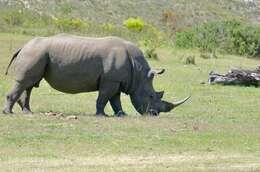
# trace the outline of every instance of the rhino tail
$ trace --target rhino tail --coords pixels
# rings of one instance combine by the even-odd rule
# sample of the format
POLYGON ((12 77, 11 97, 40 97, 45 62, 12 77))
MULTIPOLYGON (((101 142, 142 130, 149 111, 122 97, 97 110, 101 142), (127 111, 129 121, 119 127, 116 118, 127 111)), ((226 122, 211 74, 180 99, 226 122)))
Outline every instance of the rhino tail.
POLYGON ((13 56, 9 63, 5 73, 6 76, 8 73, 8 71, 12 63, 20 52, 21 51, 21 47, 20 50, 19 48, 13 56))

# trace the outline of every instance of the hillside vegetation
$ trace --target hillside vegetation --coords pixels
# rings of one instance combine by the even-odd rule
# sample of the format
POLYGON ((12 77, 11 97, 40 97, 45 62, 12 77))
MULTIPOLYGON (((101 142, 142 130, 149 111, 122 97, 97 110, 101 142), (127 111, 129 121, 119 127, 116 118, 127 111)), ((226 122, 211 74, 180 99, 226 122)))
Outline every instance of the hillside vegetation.
POLYGON ((0 3, 2 10, 10 9, 29 10, 34 11, 40 15, 45 14, 52 17, 61 17, 68 16, 87 20, 99 23, 112 23, 121 24, 126 19, 130 17, 140 17, 149 23, 153 23, 160 27, 164 27, 165 23, 177 27, 190 26, 202 22, 218 19, 240 19, 251 23, 260 24, 260 3, 256 0, 250 3, 247 3, 243 0, 201 0, 197 1, 189 0, 141 0, 143 1, 135 0, 128 1, 114 0, 69 0, 65 1, 55 0, 51 1, 33 0, 1 0, 0 3))

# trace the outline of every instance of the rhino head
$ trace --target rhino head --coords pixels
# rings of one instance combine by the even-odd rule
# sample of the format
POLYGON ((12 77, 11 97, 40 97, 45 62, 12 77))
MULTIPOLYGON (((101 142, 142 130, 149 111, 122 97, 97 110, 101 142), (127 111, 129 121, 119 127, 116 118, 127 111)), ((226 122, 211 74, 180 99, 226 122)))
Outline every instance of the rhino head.
POLYGON ((137 111, 141 114, 148 114, 154 116, 158 116, 160 112, 168 112, 187 101, 190 97, 191 96, 189 96, 184 99, 174 103, 169 102, 165 101, 162 100, 164 93, 164 91, 158 92, 155 91, 153 87, 153 80, 154 76, 164 73, 165 69, 158 70, 154 70, 150 69, 147 73, 135 91, 130 95, 131 101, 137 111))

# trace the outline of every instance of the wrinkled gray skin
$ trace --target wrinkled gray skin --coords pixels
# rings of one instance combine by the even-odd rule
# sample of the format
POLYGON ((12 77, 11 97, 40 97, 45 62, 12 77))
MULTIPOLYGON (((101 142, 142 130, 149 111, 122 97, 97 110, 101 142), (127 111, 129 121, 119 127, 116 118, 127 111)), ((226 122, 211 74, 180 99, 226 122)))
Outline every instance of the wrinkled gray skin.
POLYGON ((186 99, 175 104, 160 100, 163 96, 163 92, 156 92, 153 87, 152 82, 155 75, 163 73, 165 70, 151 70, 141 51, 132 43, 116 37, 94 38, 82 37, 64 34, 60 34, 52 37, 44 37, 36 38, 30 41, 22 48, 15 53, 6 71, 14 61, 15 65, 15 76, 16 82, 13 88, 6 96, 7 100, 3 112, 6 113, 12 113, 13 105, 17 102, 21 107, 24 113, 31 113, 29 102, 31 92, 33 87, 38 87, 40 82, 43 78, 55 89, 62 92, 75 94, 83 92, 100 91, 96 103, 96 114, 105 116, 104 108, 109 101, 116 115, 120 116, 125 114, 121 107, 120 94, 122 92, 130 95, 132 103, 137 111, 141 114, 148 113, 152 115, 157 115, 161 112, 167 112, 171 110, 176 106, 186 101, 186 99))

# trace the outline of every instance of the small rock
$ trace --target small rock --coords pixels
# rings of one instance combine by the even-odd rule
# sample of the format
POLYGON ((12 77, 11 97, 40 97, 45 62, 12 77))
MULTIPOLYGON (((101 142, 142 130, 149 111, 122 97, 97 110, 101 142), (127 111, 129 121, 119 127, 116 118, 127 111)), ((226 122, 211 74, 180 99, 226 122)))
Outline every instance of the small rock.
POLYGON ((58 113, 50 111, 50 112, 43 113, 47 116, 50 117, 56 117, 61 118, 59 117, 63 117, 65 116, 61 113, 58 113))
POLYGON ((196 131, 200 130, 199 129, 199 127, 197 126, 193 126, 193 130, 196 131))
POLYGON ((54 112, 49 111, 51 112, 46 112, 45 115, 48 116, 56 116, 58 114, 54 112))
POLYGON ((187 65, 191 64, 195 65, 196 64, 195 61, 195 56, 188 56, 183 59, 183 63, 187 65))
POLYGON ((71 116, 68 116, 64 119, 69 120, 77 120, 78 118, 78 117, 74 115, 69 115, 71 116))

